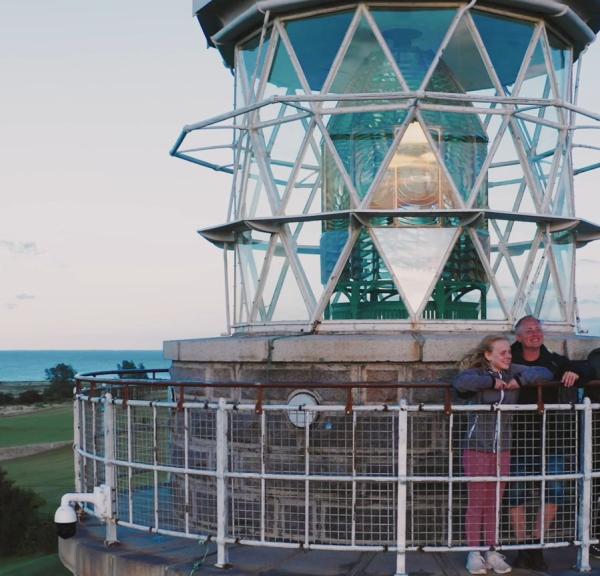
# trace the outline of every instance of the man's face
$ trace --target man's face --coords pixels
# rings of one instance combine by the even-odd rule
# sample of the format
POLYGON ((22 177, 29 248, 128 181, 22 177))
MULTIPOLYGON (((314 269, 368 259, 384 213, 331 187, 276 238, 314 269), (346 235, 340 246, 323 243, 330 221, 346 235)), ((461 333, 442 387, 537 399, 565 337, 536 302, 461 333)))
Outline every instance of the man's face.
POLYGON ((534 320, 526 320, 520 325, 519 332, 516 336, 516 339, 521 342, 524 348, 538 349, 544 344, 544 334, 540 323, 534 320))

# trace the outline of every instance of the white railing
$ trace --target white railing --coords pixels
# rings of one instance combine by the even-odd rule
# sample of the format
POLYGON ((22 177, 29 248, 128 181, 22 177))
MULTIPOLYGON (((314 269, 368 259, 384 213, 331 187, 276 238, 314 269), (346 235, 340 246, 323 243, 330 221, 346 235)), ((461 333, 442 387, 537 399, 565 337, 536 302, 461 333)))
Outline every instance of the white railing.
POLYGON ((464 536, 468 484, 475 482, 494 482, 496 496, 495 549, 579 546, 578 570, 589 570, 589 546, 597 541, 596 511, 600 485, 600 456, 597 416, 600 406, 587 399, 577 404, 535 405, 406 404, 350 405, 346 404, 292 406, 285 404, 239 403, 224 399, 164 401, 112 397, 111 392, 93 393, 79 391, 75 400, 76 491, 90 491, 102 482, 113 488, 115 517, 108 524, 107 540, 115 540, 118 525, 183 537, 216 539, 218 566, 228 564, 227 545, 234 543, 264 546, 295 547, 330 550, 397 551, 397 574, 405 574, 405 552, 413 550, 438 551, 485 549, 489 546, 469 547, 464 536), (462 451, 473 413, 488 418, 493 411, 497 429, 513 426, 512 456, 526 459, 526 468, 515 472, 485 476, 465 476, 462 465, 462 451), (543 533, 524 542, 515 540, 508 511, 519 494, 531 521, 550 496, 557 509, 556 518, 543 533))

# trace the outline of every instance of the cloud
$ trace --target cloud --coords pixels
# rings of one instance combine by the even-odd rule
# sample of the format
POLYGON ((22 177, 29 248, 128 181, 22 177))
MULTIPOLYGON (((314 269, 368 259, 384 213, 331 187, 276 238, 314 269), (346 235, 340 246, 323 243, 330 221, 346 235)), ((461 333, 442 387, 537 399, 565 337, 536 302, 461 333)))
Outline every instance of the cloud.
POLYGON ((39 254, 37 246, 35 242, 17 242, 4 240, 0 240, 0 249, 3 248, 12 253, 17 254, 22 254, 35 255, 39 254))
POLYGON ((31 300, 36 298, 36 296, 32 294, 24 293, 20 293, 15 296, 15 298, 18 300, 31 300))

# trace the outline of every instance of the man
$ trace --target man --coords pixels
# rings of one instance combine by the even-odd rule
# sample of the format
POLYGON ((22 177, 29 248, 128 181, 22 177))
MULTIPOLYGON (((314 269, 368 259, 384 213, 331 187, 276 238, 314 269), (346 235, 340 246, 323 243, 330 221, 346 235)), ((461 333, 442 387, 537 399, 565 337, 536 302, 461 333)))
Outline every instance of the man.
MULTIPOLYGON (((543 392, 544 403, 577 402, 577 391, 573 386, 581 386, 586 380, 594 377, 593 368, 586 362, 572 362, 566 357, 549 351, 544 344, 544 334, 540 321, 533 316, 525 316, 518 321, 515 327, 516 341, 511 347, 513 362, 517 364, 547 367, 553 374, 554 379, 563 383, 561 388, 545 388, 543 392)), ((526 504, 531 485, 521 481, 512 483, 509 500, 512 528, 519 543, 539 541, 543 533, 547 533, 555 519, 559 505, 564 499, 565 485, 563 481, 551 481, 546 483, 543 511, 538 509, 535 519, 534 534, 528 535, 526 504)), ((542 419, 540 415, 524 412, 516 415, 513 421, 513 458, 511 464, 511 475, 534 475, 542 473, 542 419)), ((546 416, 546 474, 564 474, 568 454, 576 454, 576 447, 571 445, 576 437, 576 422, 572 415, 550 411, 546 416)), ((541 549, 520 550, 513 566, 538 570, 548 569, 541 549)), ((525 387, 520 390, 518 403, 523 404, 537 404, 537 387, 525 387)))

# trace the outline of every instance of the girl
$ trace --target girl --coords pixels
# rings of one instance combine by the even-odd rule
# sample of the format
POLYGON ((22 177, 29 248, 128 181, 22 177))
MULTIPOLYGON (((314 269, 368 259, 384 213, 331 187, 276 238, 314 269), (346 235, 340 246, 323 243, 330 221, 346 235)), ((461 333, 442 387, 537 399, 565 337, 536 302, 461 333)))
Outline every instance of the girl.
MULTIPOLYGON (((453 386, 461 397, 473 404, 517 404, 519 387, 533 384, 539 380, 552 378, 552 373, 544 367, 528 367, 511 363, 512 358, 510 344, 504 336, 492 335, 484 338, 474 351, 466 356, 461 363, 462 371, 454 378, 453 386)), ((495 411, 481 413, 469 412, 467 430, 463 443, 463 465, 466 476, 485 476, 508 475, 510 468, 511 418, 510 413, 502 412, 501 426, 497 426, 497 415, 495 411)), ((473 547, 480 547, 482 528, 484 533, 484 545, 491 547, 496 544, 496 504, 497 498, 495 482, 468 482, 468 504, 465 521, 467 544, 473 547)), ((483 558, 479 551, 469 552, 466 568, 472 574, 486 574, 488 568, 499 574, 511 572, 511 567, 498 552, 489 549, 483 558)), ((505 482, 499 484, 499 500, 503 495, 505 482)))

